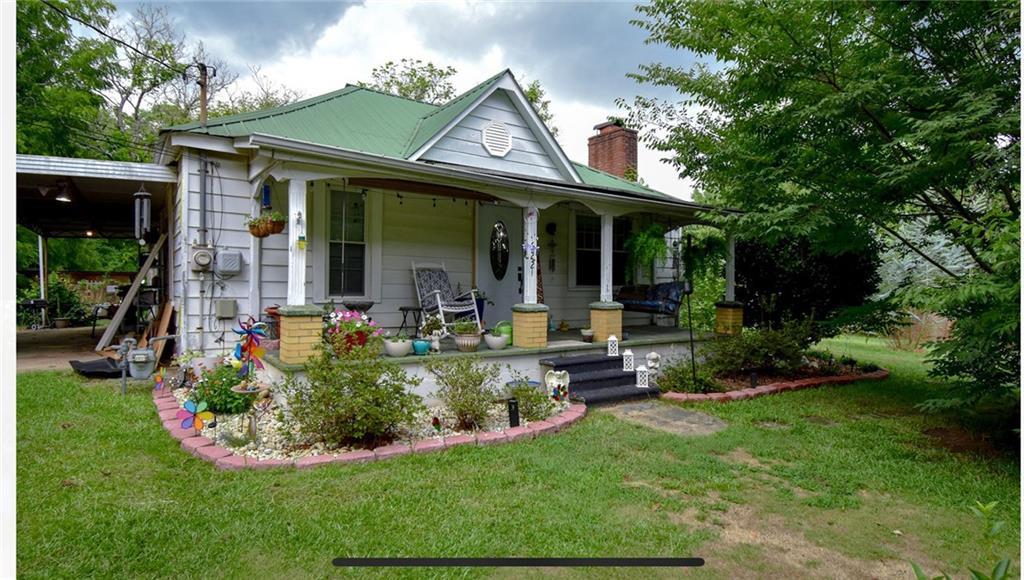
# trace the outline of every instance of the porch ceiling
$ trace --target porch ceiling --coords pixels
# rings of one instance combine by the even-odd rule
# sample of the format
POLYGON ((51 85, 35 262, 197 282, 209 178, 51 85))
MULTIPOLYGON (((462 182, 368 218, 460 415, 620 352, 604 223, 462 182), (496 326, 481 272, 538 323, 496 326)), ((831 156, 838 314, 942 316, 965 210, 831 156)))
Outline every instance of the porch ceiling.
POLYGON ((165 203, 167 185, 178 181, 174 169, 151 164, 19 155, 17 161, 16 222, 46 237, 85 237, 134 238, 134 193, 144 186, 152 195, 151 207, 154 224, 165 203), (71 202, 58 201, 57 196, 63 192, 70 196, 71 202))

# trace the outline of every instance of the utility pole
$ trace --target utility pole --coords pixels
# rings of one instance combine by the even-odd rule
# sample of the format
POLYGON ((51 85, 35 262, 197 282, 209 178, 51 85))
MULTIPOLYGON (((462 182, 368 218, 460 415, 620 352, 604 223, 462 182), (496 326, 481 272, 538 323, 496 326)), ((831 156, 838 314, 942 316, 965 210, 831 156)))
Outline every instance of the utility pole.
POLYGON ((199 103, 200 107, 200 112, 199 117, 200 125, 205 127, 207 120, 207 98, 208 76, 208 67, 203 63, 197 61, 196 65, 199 72, 199 78, 197 81, 200 91, 199 103))

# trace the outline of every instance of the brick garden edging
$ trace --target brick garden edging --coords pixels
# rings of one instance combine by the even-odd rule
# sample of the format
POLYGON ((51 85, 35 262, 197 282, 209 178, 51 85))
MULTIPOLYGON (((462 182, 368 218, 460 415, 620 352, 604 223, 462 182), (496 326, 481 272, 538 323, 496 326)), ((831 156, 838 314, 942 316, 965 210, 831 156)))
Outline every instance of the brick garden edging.
POLYGON ((662 398, 678 402, 703 402, 707 401, 726 402, 749 399, 771 394, 816 387, 828 384, 848 384, 854 382, 868 380, 882 380, 888 378, 890 371, 883 369, 876 371, 859 375, 845 375, 818 377, 785 382, 773 383, 756 387, 721 393, 710 393, 706 394, 692 393, 664 392, 660 396, 662 398))
POLYGON ((411 444, 398 443, 369 450, 356 450, 338 455, 321 454, 294 459, 272 459, 260 460, 247 456, 234 454, 230 449, 215 445, 211 439, 196 434, 193 429, 180 429, 180 423, 170 411, 176 414, 179 405, 169 389, 153 390, 153 399, 163 426, 173 437, 181 442, 181 447, 193 455, 214 464, 216 468, 229 470, 281 468, 291 467, 308 468, 331 463, 351 463, 377 461, 412 453, 429 453, 463 445, 492 445, 533 438, 556 432, 573 424, 586 415, 587 409, 584 404, 571 404, 567 410, 546 420, 531 423, 527 426, 511 428, 501 432, 484 432, 471 435, 456 435, 440 439, 424 439, 411 444))

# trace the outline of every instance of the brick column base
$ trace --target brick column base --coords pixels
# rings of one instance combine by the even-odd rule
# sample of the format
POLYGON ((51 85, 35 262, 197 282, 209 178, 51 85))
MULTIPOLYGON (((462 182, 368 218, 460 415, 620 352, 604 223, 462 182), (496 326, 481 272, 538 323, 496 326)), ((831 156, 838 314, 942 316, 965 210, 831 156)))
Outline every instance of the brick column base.
POLYGON ((314 354, 315 348, 322 340, 322 308, 310 305, 302 306, 287 306, 279 308, 280 320, 280 361, 287 364, 303 364, 314 354))
POLYGON ((591 329, 594 331, 594 342, 606 342, 609 336, 613 335, 622 340, 622 319, 623 305, 616 302, 595 302, 590 304, 591 329))
POLYGON ((542 304, 515 304, 513 308, 513 345, 517 347, 530 348, 543 348, 547 347, 548 307, 542 304))
POLYGON ((739 302, 720 302, 716 304, 716 316, 715 331, 720 334, 735 335, 741 332, 743 324, 743 304, 739 302))

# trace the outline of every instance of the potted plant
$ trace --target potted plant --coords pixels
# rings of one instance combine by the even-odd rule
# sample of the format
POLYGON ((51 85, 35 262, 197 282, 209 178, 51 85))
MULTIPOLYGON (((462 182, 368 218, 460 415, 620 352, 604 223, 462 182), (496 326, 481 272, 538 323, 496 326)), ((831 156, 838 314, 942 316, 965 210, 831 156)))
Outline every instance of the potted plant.
POLYGON ((262 238, 275 234, 283 232, 286 222, 286 217, 281 213, 277 211, 272 211, 268 212, 263 212, 258 216, 247 220, 246 224, 251 234, 255 237, 262 238))
POLYGON ((334 350, 337 355, 341 356, 354 348, 365 346, 369 339, 380 334, 381 330, 376 327, 376 323, 368 318, 366 314, 357 311, 336 309, 325 315, 323 324, 324 330, 324 337, 334 350))
POLYGON ((387 338, 384 343, 385 350, 388 356, 393 357, 401 357, 409 355, 412 351, 414 345, 405 333, 401 333, 395 336, 387 338))
POLYGON ((440 352, 440 339, 444 332, 444 326, 441 319, 438 315, 426 315, 421 326, 420 333, 421 337, 431 341, 431 352, 440 352))
POLYGON ((493 330, 483 335, 484 340, 490 350, 503 350, 508 344, 510 336, 498 333, 497 333, 493 330))
POLYGON ((455 323, 454 327, 455 339, 456 344, 460 352, 474 352, 478 349, 481 339, 480 330, 475 321, 463 320, 455 323))
POLYGON ((589 343, 593 342, 594 332, 589 326, 580 329, 581 336, 583 341, 589 343))
POLYGON ((425 338, 416 338, 412 340, 412 344, 413 350, 415 355, 419 356, 423 356, 427 354, 430 350, 431 346, 431 341, 425 338))

